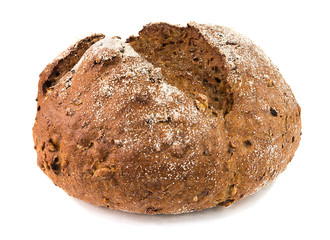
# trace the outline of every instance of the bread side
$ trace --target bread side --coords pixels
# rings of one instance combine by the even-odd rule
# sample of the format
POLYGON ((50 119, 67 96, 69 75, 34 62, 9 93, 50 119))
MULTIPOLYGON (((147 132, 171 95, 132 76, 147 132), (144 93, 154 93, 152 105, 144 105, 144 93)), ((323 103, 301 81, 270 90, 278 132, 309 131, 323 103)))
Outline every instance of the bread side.
POLYGON ((228 28, 214 25, 206 25, 191 23, 189 25, 199 30, 211 46, 218 50, 220 54, 224 55, 230 71, 227 79, 234 90, 234 102, 232 110, 226 117, 225 127, 228 132, 231 146, 235 149, 230 161, 236 162, 239 175, 238 180, 239 185, 237 193, 241 197, 251 194, 270 182, 285 169, 287 165, 292 159, 300 141, 301 131, 301 111, 290 88, 277 68, 259 47, 255 45, 252 41, 228 28))
POLYGON ((223 167, 218 160, 225 148, 224 143, 223 123, 222 119, 207 119, 197 110, 194 101, 177 88, 166 83, 159 69, 138 56, 129 46, 118 39, 107 38, 96 43, 83 55, 78 64, 51 89, 44 98, 37 100, 41 107, 34 128, 34 137, 38 154, 38 165, 55 183, 73 196, 96 205, 132 212, 147 213, 179 213, 197 210, 214 205, 214 199, 223 199, 226 176, 220 182, 218 177, 223 167), (128 50, 132 54, 125 54, 128 50))
POLYGON ((231 173, 227 183, 228 199, 220 204, 228 205, 241 198, 253 193, 274 179, 278 174, 284 170, 291 159, 299 143, 301 130, 300 109, 289 87, 278 70, 260 48, 245 37, 225 27, 205 25, 190 23, 187 28, 162 23, 148 25, 140 32, 138 37, 132 37, 128 40, 136 50, 152 63, 162 68, 164 74, 170 83, 174 79, 174 84, 196 99, 201 93, 208 98, 204 102, 210 103, 206 106, 217 118, 224 118, 227 137, 226 141, 228 158, 222 155, 227 167, 222 171, 231 173), (218 109, 224 114, 214 114, 218 109))

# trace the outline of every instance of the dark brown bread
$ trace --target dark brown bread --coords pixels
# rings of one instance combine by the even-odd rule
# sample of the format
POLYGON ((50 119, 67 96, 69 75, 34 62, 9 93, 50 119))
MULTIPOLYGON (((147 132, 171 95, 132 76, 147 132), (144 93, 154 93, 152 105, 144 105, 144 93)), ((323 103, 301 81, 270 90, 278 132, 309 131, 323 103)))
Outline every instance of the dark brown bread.
POLYGON ((186 27, 174 26, 164 23, 146 25, 137 37, 130 37, 125 44, 118 38, 106 38, 102 35, 93 35, 79 41, 47 66, 40 76, 38 96, 38 110, 33 132, 38 158, 38 165, 53 181, 70 195, 93 204, 129 212, 153 214, 163 213, 171 214, 195 211, 220 205, 227 206, 238 200, 255 192, 269 183, 286 168, 299 144, 301 130, 300 109, 290 89, 277 69, 263 52, 247 38, 225 27, 191 23, 186 27))

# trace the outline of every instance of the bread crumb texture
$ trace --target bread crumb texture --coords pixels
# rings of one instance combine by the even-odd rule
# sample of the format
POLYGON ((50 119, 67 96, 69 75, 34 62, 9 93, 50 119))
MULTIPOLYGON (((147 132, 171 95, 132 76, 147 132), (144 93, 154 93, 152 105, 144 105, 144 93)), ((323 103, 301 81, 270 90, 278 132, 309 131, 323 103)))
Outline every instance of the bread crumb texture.
POLYGON ((118 37, 106 37, 101 34, 93 34, 76 42, 49 64, 40 75, 38 95, 37 115, 33 129, 33 136, 38 157, 37 164, 52 180, 56 185, 62 188, 70 195, 95 205, 129 212, 149 214, 176 214, 201 210, 219 205, 228 206, 236 201, 254 193, 269 183, 286 168, 299 144, 301 133, 300 109, 289 87, 276 67, 260 48, 247 38, 226 27, 193 23, 184 27, 162 23, 148 24, 140 31, 139 36, 132 36, 124 42, 118 37))

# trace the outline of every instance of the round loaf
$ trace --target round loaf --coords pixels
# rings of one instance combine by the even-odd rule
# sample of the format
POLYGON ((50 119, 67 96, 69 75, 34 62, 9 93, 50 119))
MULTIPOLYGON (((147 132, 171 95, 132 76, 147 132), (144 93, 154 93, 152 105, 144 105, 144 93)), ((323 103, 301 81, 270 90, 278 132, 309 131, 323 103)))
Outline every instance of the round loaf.
POLYGON ((136 37, 130 37, 125 43, 118 37, 109 38, 101 34, 95 34, 82 39, 70 47, 49 64, 39 76, 37 114, 33 132, 38 165, 51 180, 70 195, 95 205, 129 212, 153 214, 174 214, 196 211, 218 205, 226 206, 255 192, 275 179, 286 167, 293 157, 300 141, 301 129, 300 108, 278 69, 258 46, 245 37, 226 27, 189 23, 187 27, 175 26, 164 23, 146 25, 136 37))

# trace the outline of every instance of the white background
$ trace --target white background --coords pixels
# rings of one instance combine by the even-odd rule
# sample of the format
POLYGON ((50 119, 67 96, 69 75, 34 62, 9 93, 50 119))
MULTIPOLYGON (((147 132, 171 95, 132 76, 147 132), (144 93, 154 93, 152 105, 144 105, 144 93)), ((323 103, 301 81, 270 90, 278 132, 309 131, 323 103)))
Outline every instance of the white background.
POLYGON ((208 1, 204 0, 196 1, 102 1, 8 1, 0 0, 0 122, 0 160, 0 239, 183 239, 330 239, 329 229, 330 201, 329 194, 330 140, 329 121, 330 105, 329 88, 330 22, 328 1, 247 1, 208 1), (159 21, 185 25, 191 21, 229 26, 251 38, 264 49, 281 71, 294 93, 302 109, 303 133, 299 149, 286 171, 270 185, 256 194, 236 203, 229 208, 219 207, 194 213, 171 216, 150 216, 126 213, 95 207, 70 197, 48 179, 37 166, 32 137, 32 128, 37 107, 36 103, 38 75, 49 62, 78 38, 91 32, 101 32, 109 36, 119 35, 124 39, 138 32, 144 24, 159 21))

